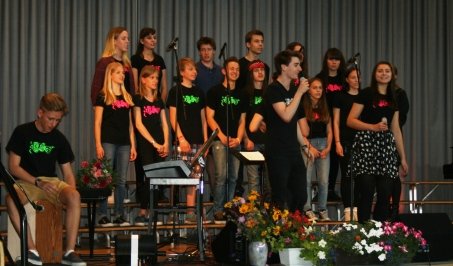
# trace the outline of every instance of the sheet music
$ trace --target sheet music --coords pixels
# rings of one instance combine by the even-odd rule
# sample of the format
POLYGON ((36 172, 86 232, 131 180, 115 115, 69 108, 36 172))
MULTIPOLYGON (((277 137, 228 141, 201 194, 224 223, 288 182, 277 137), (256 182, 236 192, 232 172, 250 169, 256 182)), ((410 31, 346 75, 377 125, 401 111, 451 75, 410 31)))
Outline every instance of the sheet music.
POLYGON ((257 151, 240 151, 239 153, 248 160, 251 161, 265 161, 264 155, 261 152, 257 151))

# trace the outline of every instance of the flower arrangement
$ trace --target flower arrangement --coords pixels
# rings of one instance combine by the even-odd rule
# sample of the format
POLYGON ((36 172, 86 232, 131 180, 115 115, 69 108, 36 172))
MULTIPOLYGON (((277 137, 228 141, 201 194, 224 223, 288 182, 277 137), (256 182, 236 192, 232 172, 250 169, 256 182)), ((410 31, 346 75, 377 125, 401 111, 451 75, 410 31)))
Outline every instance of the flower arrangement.
POLYGON ((109 159, 104 158, 100 159, 94 159, 90 162, 86 161, 82 161, 79 168, 78 172, 77 187, 83 189, 87 188, 92 189, 100 189, 107 188, 112 189, 116 179, 116 173, 114 172, 109 159))
POLYGON ((410 262, 418 250, 426 248, 426 241, 422 236, 422 232, 413 228, 412 229, 400 222, 378 222, 372 220, 364 224, 344 224, 336 230, 331 231, 330 242, 333 248, 338 249, 349 255, 361 255, 376 259, 381 262, 388 265, 398 265, 404 262, 410 262))
POLYGON ((242 233, 249 241, 260 241, 266 239, 269 229, 272 228, 273 220, 272 216, 274 215, 269 203, 262 201, 261 196, 255 191, 251 191, 247 200, 241 197, 236 197, 224 205, 227 218, 235 223, 238 228, 238 233, 242 233))
POLYGON ((302 243, 306 240, 313 230, 311 226, 312 224, 307 217, 303 215, 298 211, 291 213, 287 210, 282 210, 262 200, 261 196, 256 191, 252 191, 248 196, 247 200, 241 197, 235 197, 232 201, 225 203, 225 212, 227 217, 236 224, 238 228, 238 232, 244 234, 249 241, 258 241, 265 240, 270 246, 272 251, 279 251, 285 248, 298 248, 302 247, 302 243))

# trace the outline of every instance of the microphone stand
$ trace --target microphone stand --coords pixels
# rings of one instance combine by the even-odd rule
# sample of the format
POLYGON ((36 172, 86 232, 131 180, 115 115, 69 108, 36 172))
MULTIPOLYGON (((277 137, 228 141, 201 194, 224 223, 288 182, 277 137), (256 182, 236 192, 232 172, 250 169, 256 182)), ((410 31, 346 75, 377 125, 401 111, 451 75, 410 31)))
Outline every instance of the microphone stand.
POLYGON ((229 116, 230 100, 231 95, 230 90, 229 75, 227 67, 225 64, 226 59, 225 58, 225 53, 222 53, 221 56, 223 59, 223 63, 225 70, 225 75, 227 87, 226 88, 227 92, 226 111, 226 134, 227 140, 225 162, 226 173, 225 184, 226 182, 225 189, 225 202, 227 202, 231 199, 228 199, 229 193, 229 160, 230 156, 229 139, 230 141, 229 126, 230 121, 229 116))

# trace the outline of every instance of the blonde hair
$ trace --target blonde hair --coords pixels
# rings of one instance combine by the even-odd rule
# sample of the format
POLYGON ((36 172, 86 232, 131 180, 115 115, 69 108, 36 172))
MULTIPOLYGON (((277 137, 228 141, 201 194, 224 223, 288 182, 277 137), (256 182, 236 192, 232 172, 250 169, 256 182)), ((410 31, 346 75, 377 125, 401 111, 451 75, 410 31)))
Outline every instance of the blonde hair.
MULTIPOLYGON (((104 50, 102 54, 102 57, 109 57, 114 55, 115 51, 115 41, 121 33, 125 31, 127 32, 127 29, 124 27, 115 27, 111 29, 110 30, 106 38, 104 50)), ((131 62, 127 54, 127 52, 123 52, 122 55, 122 60, 123 64, 130 68, 131 66, 131 62)))
POLYGON ((192 58, 188 57, 184 57, 179 60, 179 71, 181 72, 185 70, 188 65, 191 65, 195 67, 196 65, 195 61, 192 58))
MULTIPOLYGON (((115 62, 113 62, 108 65, 106 69, 103 87, 101 91, 101 92, 105 97, 104 101, 107 105, 111 105, 116 99, 116 97, 113 92, 112 79, 112 73, 119 68, 125 69, 124 68, 124 67, 121 63, 115 62)), ((123 96, 125 101, 130 105, 132 106, 134 105, 132 99, 131 95, 127 92, 125 88, 124 84, 123 82, 120 86, 122 96, 123 96)))
MULTIPOLYGON (((139 81, 140 81, 139 85, 138 94, 143 98, 145 95, 145 91, 146 89, 142 82, 142 78, 146 78, 156 73, 159 77, 160 72, 159 68, 152 65, 148 65, 144 67, 143 67, 140 74, 139 81)), ((158 91, 157 87, 156 89, 151 89, 151 94, 153 98, 153 99, 157 99, 158 91)))

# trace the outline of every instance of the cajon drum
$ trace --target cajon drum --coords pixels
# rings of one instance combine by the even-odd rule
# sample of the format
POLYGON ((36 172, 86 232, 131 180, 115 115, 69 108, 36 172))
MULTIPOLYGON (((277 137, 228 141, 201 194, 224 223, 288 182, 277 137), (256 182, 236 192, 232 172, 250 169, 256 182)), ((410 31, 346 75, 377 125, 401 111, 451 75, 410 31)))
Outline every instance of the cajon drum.
MULTIPOLYGON (((62 210, 55 207, 47 201, 41 200, 36 203, 45 209, 41 212, 36 212, 30 204, 25 205, 25 209, 27 213, 27 219, 30 226, 31 233, 43 263, 60 263, 62 258, 63 246, 62 247, 63 227, 63 223, 62 210)), ((8 249, 13 259, 15 260, 17 256, 20 256, 20 239, 18 235, 15 231, 9 219, 8 220, 8 249)))

